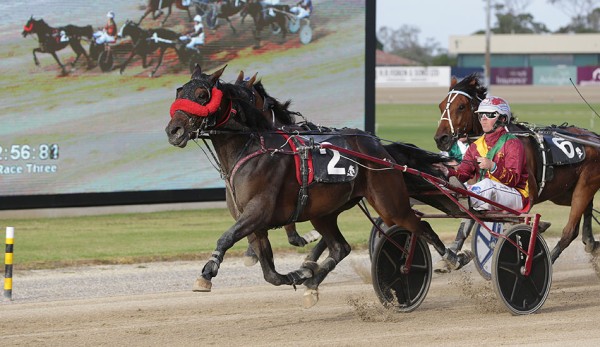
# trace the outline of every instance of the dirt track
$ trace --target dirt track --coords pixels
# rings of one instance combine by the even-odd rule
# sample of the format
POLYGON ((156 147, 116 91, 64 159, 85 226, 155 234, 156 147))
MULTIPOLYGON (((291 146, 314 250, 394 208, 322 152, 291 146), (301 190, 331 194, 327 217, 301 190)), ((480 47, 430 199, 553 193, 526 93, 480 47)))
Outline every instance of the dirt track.
MULTIPOLYGON (((597 328, 600 317, 600 283, 597 271, 598 263, 585 253, 577 241, 567 249, 554 268, 553 283, 548 300, 538 313, 528 316, 511 316, 495 296, 490 282, 485 282, 470 264, 465 270, 447 275, 434 275, 431 288, 424 302, 414 313, 400 314, 384 310, 377 300, 371 285, 360 278, 369 273, 367 254, 359 252, 347 258, 323 284, 319 303, 311 309, 302 309, 302 289, 295 291, 289 287, 275 287, 263 281, 258 267, 244 268, 240 259, 226 259, 210 293, 194 293, 189 288, 203 263, 176 263, 93 267, 84 269, 44 271, 16 274, 15 282, 38 290, 15 291, 13 302, 3 302, 0 306, 0 342, 4 345, 98 346, 105 345, 151 346, 158 345, 184 346, 213 345, 223 346, 264 345, 356 346, 379 345, 526 345, 563 346, 567 343, 578 346, 597 346, 600 342, 600 332, 597 328), (54 291, 54 299, 35 297, 54 291), (85 299, 72 299, 81 295, 89 297, 85 299)), ((278 256, 276 262, 285 268, 300 261, 300 255, 278 256)))

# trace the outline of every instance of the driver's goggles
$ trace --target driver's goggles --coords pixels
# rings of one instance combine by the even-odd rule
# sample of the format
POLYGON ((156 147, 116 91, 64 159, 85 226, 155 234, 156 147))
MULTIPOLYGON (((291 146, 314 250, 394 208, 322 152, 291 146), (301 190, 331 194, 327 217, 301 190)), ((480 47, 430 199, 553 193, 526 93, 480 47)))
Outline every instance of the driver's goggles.
POLYGON ((484 117, 488 119, 494 119, 498 117, 500 115, 496 112, 481 112, 483 113, 478 113, 478 117, 480 121, 483 117, 484 117))

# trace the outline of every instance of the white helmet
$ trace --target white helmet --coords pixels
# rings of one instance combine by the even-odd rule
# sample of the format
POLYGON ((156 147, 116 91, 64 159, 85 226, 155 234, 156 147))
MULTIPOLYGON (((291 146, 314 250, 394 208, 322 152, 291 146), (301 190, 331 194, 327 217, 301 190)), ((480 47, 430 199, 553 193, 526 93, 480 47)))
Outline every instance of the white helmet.
POLYGON ((506 123, 510 123, 512 116, 511 110, 509 104, 503 99, 499 97, 493 96, 488 96, 483 100, 482 100, 476 112, 477 113, 497 113, 506 117, 506 123))
POLYGON ((115 13, 113 11, 109 11, 106 16, 108 17, 106 18, 111 18, 111 19, 115 17, 115 13))
POLYGON ((193 21, 201 23, 202 22, 202 18, 201 16, 197 14, 193 19, 193 21))

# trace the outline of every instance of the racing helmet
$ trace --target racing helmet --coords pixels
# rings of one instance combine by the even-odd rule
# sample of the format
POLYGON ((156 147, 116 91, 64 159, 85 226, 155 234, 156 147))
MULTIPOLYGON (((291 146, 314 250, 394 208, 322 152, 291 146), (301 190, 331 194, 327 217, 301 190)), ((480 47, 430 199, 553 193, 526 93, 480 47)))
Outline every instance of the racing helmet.
POLYGON ((511 110, 509 104, 502 98, 494 96, 488 96, 483 100, 482 100, 476 112, 477 113, 497 113, 500 115, 504 115, 506 119, 505 121, 507 124, 511 122, 512 116, 511 110))
POLYGON ((201 16, 197 14, 193 19, 193 21, 200 23, 202 22, 202 18, 201 16))
POLYGON ((110 18, 113 19, 115 17, 115 13, 113 11, 109 11, 106 16, 108 17, 106 18, 110 18))

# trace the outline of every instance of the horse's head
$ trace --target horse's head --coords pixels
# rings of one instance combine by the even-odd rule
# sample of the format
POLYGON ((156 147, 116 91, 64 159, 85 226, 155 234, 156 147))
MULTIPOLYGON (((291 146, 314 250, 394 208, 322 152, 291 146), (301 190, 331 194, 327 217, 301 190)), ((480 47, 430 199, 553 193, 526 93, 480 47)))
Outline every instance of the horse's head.
POLYGON ((166 128, 169 141, 172 145, 180 147, 185 147, 192 134, 216 127, 227 121, 227 119, 221 119, 222 115, 226 117, 230 114, 228 113, 218 112, 224 109, 230 110, 226 104, 232 101, 223 97, 223 93, 218 87, 219 80, 225 68, 220 69, 210 75, 202 73, 200 66, 196 65, 190 81, 177 89, 176 99, 171 106, 171 119, 166 128))
POLYGON ((439 105, 441 116, 438 127, 434 137, 438 149, 448 151, 457 139, 467 136, 480 135, 482 131, 481 126, 476 117, 475 112, 482 99, 484 99, 487 92, 487 88, 481 84, 475 73, 466 77, 459 82, 453 77, 449 92, 439 105))
POLYGON ((25 37, 30 34, 32 34, 36 32, 36 23, 37 21, 33 18, 33 14, 24 26, 24 28, 22 32, 22 36, 25 37))
POLYGON ((134 41, 141 29, 140 29, 138 24, 128 19, 127 19, 121 28, 118 33, 118 37, 121 38, 128 37, 126 36, 131 36, 134 40, 134 41))

